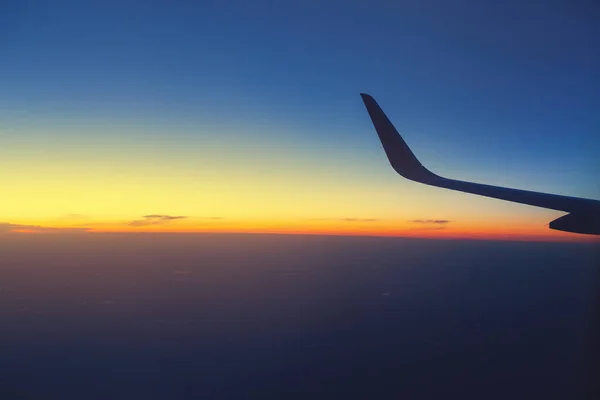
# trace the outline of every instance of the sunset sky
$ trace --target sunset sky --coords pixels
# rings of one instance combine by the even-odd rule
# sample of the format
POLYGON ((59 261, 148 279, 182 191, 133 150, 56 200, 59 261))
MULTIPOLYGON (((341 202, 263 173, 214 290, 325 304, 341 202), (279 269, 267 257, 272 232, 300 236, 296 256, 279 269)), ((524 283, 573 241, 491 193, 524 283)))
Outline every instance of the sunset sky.
POLYGON ((589 236, 550 231, 546 225, 563 213, 424 186, 399 177, 389 165, 358 93, 372 94, 426 167, 445 177, 600 200, 599 162, 600 146, 600 58, 597 51, 598 17, 580 2, 358 1, 215 1, 197 2, 115 1, 88 2, 55 0, 11 2, 0 7, 0 233, 91 231, 266 232, 565 240, 589 240, 589 236))

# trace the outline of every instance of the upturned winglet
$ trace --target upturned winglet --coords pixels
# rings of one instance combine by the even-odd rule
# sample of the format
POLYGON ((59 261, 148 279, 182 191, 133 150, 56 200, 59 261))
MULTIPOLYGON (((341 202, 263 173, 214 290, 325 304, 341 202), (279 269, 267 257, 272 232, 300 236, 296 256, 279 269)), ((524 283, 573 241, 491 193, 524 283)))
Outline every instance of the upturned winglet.
POLYGON ((361 96, 390 163, 394 170, 402 176, 411 180, 427 184, 431 183, 440 177, 427 170, 418 160, 394 126, 372 96, 362 93, 361 96))

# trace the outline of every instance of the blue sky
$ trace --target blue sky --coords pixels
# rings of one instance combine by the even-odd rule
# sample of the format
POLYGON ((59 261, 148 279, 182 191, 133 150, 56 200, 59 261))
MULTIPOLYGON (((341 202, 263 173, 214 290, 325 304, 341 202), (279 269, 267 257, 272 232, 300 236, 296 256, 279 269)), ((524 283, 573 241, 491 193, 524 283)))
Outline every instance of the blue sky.
MULTIPOLYGON (((295 173, 334 175, 372 191, 372 183, 409 188, 388 166, 358 93, 373 94, 424 164, 441 175, 507 186, 600 199, 597 155, 600 149, 599 82, 600 59, 597 49, 599 7, 590 2, 360 1, 230 1, 196 2, 118 1, 87 2, 71 1, 15 1, 4 5, 0 17, 0 72, 3 82, 0 98, 1 138, 7 150, 48 145, 65 159, 84 149, 126 146, 163 152, 165 164, 211 147, 225 149, 227 144, 237 146, 241 154, 248 145, 270 155, 238 160, 295 173)), ((512 206, 499 202, 493 212, 512 206)))

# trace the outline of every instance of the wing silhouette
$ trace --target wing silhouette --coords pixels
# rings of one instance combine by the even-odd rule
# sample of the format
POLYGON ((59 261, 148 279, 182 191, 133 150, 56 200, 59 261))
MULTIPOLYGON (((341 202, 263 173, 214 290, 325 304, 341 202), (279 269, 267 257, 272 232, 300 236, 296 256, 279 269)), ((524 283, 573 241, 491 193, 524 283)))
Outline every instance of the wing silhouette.
POLYGON ((402 176, 410 180, 429 185, 518 203, 571 213, 558 218, 550 223, 550 228, 578 233, 600 234, 600 201, 596 200, 536 192, 450 179, 439 176, 430 171, 422 165, 374 99, 369 95, 361 92, 361 96, 390 163, 394 170, 402 176))

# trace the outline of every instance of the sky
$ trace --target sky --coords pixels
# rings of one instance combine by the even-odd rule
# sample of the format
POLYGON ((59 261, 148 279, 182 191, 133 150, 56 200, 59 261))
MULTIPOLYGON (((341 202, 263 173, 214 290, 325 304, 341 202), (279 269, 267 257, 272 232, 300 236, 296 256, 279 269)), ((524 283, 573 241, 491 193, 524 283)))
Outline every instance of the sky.
POLYGON ((33 1, 4 1, 0 7, 0 233, 43 233, 73 231, 262 232, 543 240, 583 240, 590 237, 548 230, 547 224, 562 213, 420 185, 399 177, 389 165, 359 95, 362 91, 374 96, 424 165, 444 177, 600 200, 599 161, 600 56, 597 48, 599 8, 594 2, 446 1, 214 1, 192 2, 143 1, 33 1))

